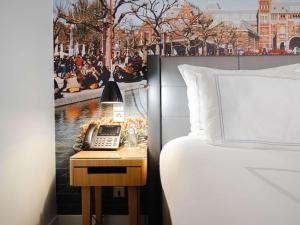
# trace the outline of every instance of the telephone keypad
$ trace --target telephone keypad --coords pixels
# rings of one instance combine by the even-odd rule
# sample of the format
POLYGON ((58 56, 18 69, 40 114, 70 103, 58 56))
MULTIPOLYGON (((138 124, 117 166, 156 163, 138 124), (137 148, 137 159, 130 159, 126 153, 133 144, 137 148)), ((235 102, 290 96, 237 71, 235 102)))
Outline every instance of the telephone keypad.
POLYGON ((91 148, 96 149, 117 149, 119 146, 119 141, 120 137, 112 136, 96 136, 92 144, 91 148))

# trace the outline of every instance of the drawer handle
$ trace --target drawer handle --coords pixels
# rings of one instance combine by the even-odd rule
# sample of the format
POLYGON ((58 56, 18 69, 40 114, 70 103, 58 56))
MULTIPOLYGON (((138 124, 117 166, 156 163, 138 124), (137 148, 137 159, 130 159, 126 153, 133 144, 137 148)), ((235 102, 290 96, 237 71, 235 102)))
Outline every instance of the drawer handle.
POLYGON ((127 173, 127 167, 88 167, 88 174, 122 174, 127 173))

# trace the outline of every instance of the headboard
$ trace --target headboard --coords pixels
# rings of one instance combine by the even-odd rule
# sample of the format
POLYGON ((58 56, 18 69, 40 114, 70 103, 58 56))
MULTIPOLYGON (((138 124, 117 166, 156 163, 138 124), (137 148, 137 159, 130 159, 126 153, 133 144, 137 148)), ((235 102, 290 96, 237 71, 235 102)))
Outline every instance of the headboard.
MULTIPOLYGON (((148 110, 149 132, 149 175, 148 182, 153 188, 149 187, 149 195, 158 193, 160 187, 159 174, 159 156, 162 146, 174 138, 187 135, 189 132, 189 112, 187 102, 186 86, 178 70, 177 66, 181 64, 187 64, 217 68, 222 69, 260 69, 299 63, 300 61, 300 56, 294 56, 246 56, 190 57, 169 57, 149 56, 148 61, 148 82, 149 86, 148 97, 148 110)), ((160 196, 156 196, 152 195, 149 202, 149 225, 156 224, 161 224, 161 215, 159 215, 161 211, 159 204, 160 196)))

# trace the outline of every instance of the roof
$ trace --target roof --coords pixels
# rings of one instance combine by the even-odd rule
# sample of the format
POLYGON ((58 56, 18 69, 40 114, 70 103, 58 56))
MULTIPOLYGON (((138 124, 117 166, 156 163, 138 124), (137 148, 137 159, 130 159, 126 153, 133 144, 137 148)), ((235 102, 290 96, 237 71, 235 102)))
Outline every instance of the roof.
POLYGON ((271 3, 271 8, 272 12, 278 13, 289 12, 295 12, 299 13, 300 11, 300 1, 298 0, 294 1, 290 1, 288 2, 280 1, 275 1, 271 3))
POLYGON ((184 7, 188 5, 191 9, 194 14, 197 14, 197 12, 201 11, 200 8, 191 3, 187 0, 180 0, 178 1, 178 5, 179 6, 175 7, 169 11, 168 11, 164 17, 167 18, 175 18, 180 13, 183 8, 184 7))
POLYGON ((258 35, 257 31, 258 30, 246 21, 241 21, 239 27, 237 28, 241 31, 246 31, 251 33, 255 35, 258 35))
POLYGON ((204 13, 205 13, 214 17, 215 19, 222 18, 221 20, 230 21, 234 22, 237 21, 241 20, 250 21, 256 21, 257 10, 241 9, 243 10, 232 10, 222 9, 218 3, 217 2, 209 1, 204 11, 204 13))

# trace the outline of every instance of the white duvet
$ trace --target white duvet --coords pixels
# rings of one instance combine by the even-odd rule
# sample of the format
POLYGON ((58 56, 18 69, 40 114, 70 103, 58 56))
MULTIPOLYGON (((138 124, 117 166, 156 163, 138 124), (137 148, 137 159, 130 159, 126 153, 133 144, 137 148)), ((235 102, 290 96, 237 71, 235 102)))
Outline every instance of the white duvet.
POLYGON ((169 207, 173 225, 300 225, 300 151, 291 151, 229 148, 213 146, 205 144, 195 137, 183 137, 174 140, 164 146, 161 154, 160 163, 161 182, 169 207))

